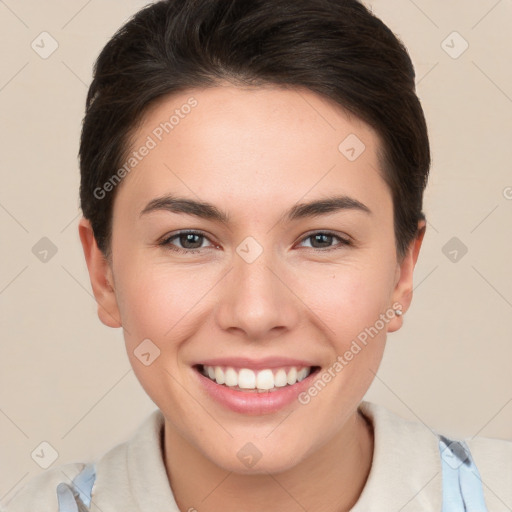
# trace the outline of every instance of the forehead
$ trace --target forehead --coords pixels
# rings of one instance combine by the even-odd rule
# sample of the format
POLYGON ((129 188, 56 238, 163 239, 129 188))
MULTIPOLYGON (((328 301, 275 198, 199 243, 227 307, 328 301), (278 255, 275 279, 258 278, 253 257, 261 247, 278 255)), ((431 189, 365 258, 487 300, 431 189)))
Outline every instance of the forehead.
POLYGON ((250 205, 257 201, 272 204, 295 202, 306 196, 319 196, 336 191, 354 196, 366 203, 380 203, 390 195, 381 175, 377 152, 381 144, 377 133, 368 125, 333 102, 306 89, 287 89, 275 86, 243 88, 227 85, 201 89, 193 89, 165 97, 150 107, 133 138, 129 153, 138 152, 138 157, 122 182, 118 195, 140 212, 148 201, 165 193, 176 192, 222 204, 229 200, 250 205))

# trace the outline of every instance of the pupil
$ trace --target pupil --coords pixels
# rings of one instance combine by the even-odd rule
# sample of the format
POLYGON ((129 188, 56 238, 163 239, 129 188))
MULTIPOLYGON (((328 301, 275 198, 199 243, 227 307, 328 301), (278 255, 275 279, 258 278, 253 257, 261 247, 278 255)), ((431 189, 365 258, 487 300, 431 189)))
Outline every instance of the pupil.
MULTIPOLYGON (((326 245, 330 245, 326 242, 328 242, 328 240, 326 241, 326 239, 332 238, 332 235, 322 234, 319 234, 315 235, 316 240, 317 239, 322 238, 325 244, 326 243, 328 244, 326 245)), ((321 240, 320 242, 322 242, 321 240)))
MULTIPOLYGON (((197 237, 201 236, 196 234, 190 233, 189 234, 181 235, 185 237, 185 244, 183 245, 187 246, 185 245, 190 242, 193 243, 193 237, 197 237)), ((195 248, 197 247, 192 247, 195 248)), ((189 246, 188 248, 190 248, 189 246)))

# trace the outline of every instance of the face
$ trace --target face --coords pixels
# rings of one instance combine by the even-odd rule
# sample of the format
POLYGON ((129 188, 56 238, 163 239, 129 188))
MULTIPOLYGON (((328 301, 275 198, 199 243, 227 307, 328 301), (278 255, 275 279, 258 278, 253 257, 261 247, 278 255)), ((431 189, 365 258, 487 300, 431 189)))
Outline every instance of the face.
POLYGON ((414 243, 402 263, 396 257, 391 194, 382 177, 377 156, 380 141, 375 131, 330 102, 307 90, 294 91, 273 87, 242 89, 227 85, 206 89, 196 89, 164 99, 150 109, 132 141, 133 166, 118 186, 113 215, 112 262, 107 265, 96 246, 87 221, 82 219, 80 232, 101 320, 110 327, 123 327, 128 357, 143 388, 165 415, 166 430, 221 468, 237 472, 285 471, 320 449, 351 423, 381 361, 387 334, 399 328, 402 320, 392 314, 393 303, 405 312, 411 300, 412 274, 421 239, 414 243), (262 457, 253 470, 243 460, 253 451, 262 457), (308 208, 300 206, 321 201, 326 203, 308 208), (209 203, 201 209, 190 202, 209 203))

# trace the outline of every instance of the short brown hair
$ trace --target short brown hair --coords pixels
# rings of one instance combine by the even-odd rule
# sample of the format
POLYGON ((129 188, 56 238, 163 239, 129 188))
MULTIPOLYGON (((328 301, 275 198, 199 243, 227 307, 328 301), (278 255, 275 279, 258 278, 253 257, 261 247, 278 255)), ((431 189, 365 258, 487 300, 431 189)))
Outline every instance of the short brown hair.
POLYGON ((423 219, 422 202, 430 166, 430 153, 426 122, 420 102, 415 92, 415 72, 406 48, 386 25, 357 0, 161 0, 142 9, 117 31, 101 52, 95 64, 93 78, 87 97, 79 151, 81 176, 80 199, 83 216, 90 220, 98 246, 106 257, 110 257, 113 204, 117 188, 100 199, 95 192, 121 167, 129 148, 130 137, 151 104, 165 96, 196 87, 210 87, 227 82, 240 86, 269 84, 290 87, 303 87, 332 100, 373 127, 383 142, 381 161, 383 176, 392 193, 397 257, 402 260, 410 243, 417 236, 419 219, 423 219))

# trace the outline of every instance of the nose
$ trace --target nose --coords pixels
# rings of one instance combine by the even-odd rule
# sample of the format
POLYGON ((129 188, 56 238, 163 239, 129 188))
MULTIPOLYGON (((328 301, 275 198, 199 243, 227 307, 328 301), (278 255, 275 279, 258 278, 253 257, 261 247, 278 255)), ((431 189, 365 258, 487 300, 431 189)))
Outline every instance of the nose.
POLYGON ((218 325, 224 330, 239 334, 248 340, 259 341, 281 336, 286 332, 295 328, 301 319, 301 310, 305 307, 294 293, 293 276, 270 250, 263 250, 259 256, 252 262, 250 258, 246 259, 237 253, 233 259, 233 267, 224 280, 217 307, 216 314, 218 325))

